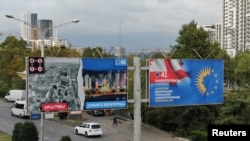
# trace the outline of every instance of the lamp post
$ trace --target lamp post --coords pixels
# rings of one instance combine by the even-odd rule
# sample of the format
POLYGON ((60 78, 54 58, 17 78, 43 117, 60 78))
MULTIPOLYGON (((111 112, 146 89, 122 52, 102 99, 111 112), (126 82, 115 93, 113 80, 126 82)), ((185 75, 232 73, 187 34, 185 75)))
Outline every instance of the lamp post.
MULTIPOLYGON (((4 15, 8 18, 10 18, 21 22, 27 25, 28 26, 29 26, 37 31, 38 31, 42 32, 41 43, 41 57, 44 57, 44 40, 46 32, 51 29, 62 27, 64 25, 66 25, 72 23, 77 23, 80 21, 77 19, 75 19, 70 22, 68 22, 61 24, 51 27, 47 28, 43 30, 39 29, 38 27, 34 27, 32 24, 22 20, 14 17, 15 16, 9 15, 4 15)), ((43 130, 44 130, 43 122, 44 116, 44 112, 41 112, 41 133, 40 137, 41 135, 40 141, 44 141, 44 134, 43 130)), ((27 80, 28 80, 26 77, 26 88, 27 86, 27 80)), ((28 38, 27 41, 28 43, 28 38)))
MULTIPOLYGON (((41 41, 41 57, 44 57, 44 41, 45 35, 48 30, 58 28, 68 24, 75 23, 77 23, 81 20, 76 19, 72 20, 73 21, 68 22, 53 26, 54 27, 45 28, 47 29, 42 30, 37 27, 34 27, 32 24, 22 20, 14 17, 15 16, 9 15, 4 15, 8 18, 10 18, 21 22, 34 29, 37 31, 41 31, 42 32, 41 41)), ((27 41, 28 43, 28 38, 27 41)))

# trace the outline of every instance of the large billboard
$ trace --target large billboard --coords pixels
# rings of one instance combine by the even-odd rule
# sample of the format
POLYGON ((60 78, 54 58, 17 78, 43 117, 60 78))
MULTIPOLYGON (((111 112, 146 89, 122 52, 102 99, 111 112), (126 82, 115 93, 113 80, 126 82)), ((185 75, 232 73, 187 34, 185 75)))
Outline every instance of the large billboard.
POLYGON ((149 99, 149 106, 154 107, 172 106, 193 105, 219 104, 223 103, 223 92, 224 68, 224 64, 223 60, 210 60, 180 59, 151 59, 148 61, 149 65, 149 76, 150 80, 149 85, 150 90, 149 99))
POLYGON ((41 58, 30 57, 27 61, 31 61, 35 63, 29 63, 27 76, 28 102, 28 111, 32 113, 51 111, 74 111, 98 109, 127 108, 127 60, 122 58, 95 59, 91 58, 61 58, 57 57, 49 58, 51 57, 42 58, 43 64, 42 69, 38 69, 42 66, 40 64, 36 65, 41 58))
POLYGON ((83 110, 84 98, 82 72, 82 64, 80 58, 51 58, 47 57, 49 58, 44 58, 44 69, 43 73, 28 73, 28 110, 34 113, 44 111, 72 111, 83 110))
POLYGON ((83 60, 82 58, 83 66, 83 83, 85 95, 84 109, 86 110, 99 109, 104 109, 123 108, 127 108, 127 60, 124 58, 97 59, 89 58, 84 58, 83 60))

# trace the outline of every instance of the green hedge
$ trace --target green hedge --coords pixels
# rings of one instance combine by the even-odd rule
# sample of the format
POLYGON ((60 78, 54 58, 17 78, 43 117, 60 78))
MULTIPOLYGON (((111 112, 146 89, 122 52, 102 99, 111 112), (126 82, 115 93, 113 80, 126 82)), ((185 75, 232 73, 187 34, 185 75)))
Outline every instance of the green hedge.
POLYGON ((0 97, 3 98, 5 98, 3 97, 7 94, 8 90, 6 89, 1 89, 0 87, 0 97))

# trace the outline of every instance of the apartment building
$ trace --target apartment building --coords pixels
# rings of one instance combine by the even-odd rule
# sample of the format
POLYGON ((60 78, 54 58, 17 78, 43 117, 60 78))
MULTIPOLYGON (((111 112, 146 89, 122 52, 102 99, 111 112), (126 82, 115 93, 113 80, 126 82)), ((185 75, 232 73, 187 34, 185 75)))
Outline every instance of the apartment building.
POLYGON ((232 57, 233 57, 239 52, 243 51, 250 50, 250 1, 248 0, 223 0, 222 23, 222 29, 221 33, 222 33, 221 45, 222 49, 226 50, 228 54, 232 57))
POLYGON ((21 14, 21 23, 21 37, 28 43, 28 47, 31 47, 32 50, 36 49, 40 49, 41 46, 53 46, 57 45, 62 46, 69 47, 72 45, 65 40, 57 40, 57 33, 55 27, 54 29, 53 21, 48 19, 39 19, 38 21, 38 16, 36 13, 32 13, 29 12, 21 14))

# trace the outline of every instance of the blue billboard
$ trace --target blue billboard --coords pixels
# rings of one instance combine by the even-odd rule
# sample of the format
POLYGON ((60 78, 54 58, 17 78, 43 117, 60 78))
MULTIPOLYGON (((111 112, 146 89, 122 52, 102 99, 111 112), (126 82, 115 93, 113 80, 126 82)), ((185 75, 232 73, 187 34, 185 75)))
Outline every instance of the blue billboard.
POLYGON ((124 58, 104 58, 106 59, 98 58, 83 58, 82 61, 83 88, 85 93, 84 108, 85 110, 102 109, 127 108, 127 60, 124 58))
POLYGON ((149 97, 149 106, 154 107, 172 106, 193 105, 219 104, 223 103, 223 92, 224 68, 224 64, 223 60, 212 60, 178 59, 151 59, 148 61, 149 65, 149 76, 150 80, 149 85, 150 92, 149 97))

